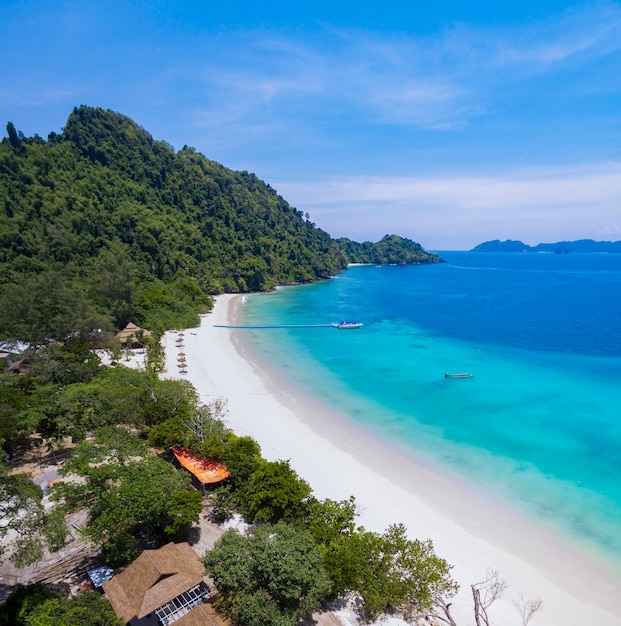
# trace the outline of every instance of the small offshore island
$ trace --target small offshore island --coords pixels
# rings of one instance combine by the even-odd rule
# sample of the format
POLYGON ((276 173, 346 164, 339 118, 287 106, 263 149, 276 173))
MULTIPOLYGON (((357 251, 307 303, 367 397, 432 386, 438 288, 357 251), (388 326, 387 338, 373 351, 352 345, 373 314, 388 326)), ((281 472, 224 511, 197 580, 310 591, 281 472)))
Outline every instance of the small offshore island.
POLYGON ((554 243, 539 243, 533 247, 518 240, 507 240, 503 241, 497 240, 487 241, 476 246, 470 251, 475 252, 537 253, 551 253, 558 254, 581 253, 621 253, 621 241, 612 242, 604 241, 596 241, 589 239, 584 239, 573 241, 565 241, 554 243))

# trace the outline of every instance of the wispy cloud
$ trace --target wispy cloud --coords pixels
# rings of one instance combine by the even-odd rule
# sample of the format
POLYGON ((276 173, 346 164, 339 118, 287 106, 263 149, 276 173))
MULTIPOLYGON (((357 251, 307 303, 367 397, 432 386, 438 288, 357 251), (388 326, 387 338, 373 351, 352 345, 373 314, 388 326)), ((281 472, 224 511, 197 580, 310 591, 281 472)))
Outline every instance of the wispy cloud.
POLYGON ((587 67, 591 63, 621 49, 621 6, 612 3, 581 7, 537 22, 486 27, 456 24, 432 36, 420 37, 401 34, 325 28, 320 31, 302 34, 253 32, 232 33, 217 41, 218 46, 225 46, 226 53, 197 64, 195 79, 204 85, 205 100, 201 104, 212 113, 215 108, 232 120, 237 115, 253 119, 268 115, 284 115, 304 125, 304 113, 310 104, 327 119, 348 111, 371 124, 410 125, 434 129, 459 128, 488 109, 505 87, 513 88, 530 77, 553 73, 569 64, 587 67))
POLYGON ((587 5, 571 9, 541 21, 504 33, 500 31, 493 44, 494 52, 492 58, 500 67, 522 67, 532 71, 546 71, 556 64, 567 62, 584 63, 595 58, 599 58, 621 48, 621 7, 616 3, 601 3, 594 5, 587 5))

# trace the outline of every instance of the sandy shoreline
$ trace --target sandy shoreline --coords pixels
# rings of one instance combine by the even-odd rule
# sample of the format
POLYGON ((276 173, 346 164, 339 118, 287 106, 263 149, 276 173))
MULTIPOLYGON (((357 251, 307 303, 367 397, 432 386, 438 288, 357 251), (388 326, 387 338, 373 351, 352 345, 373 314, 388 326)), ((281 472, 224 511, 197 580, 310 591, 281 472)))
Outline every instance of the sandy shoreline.
POLYGON ((230 412, 227 422, 236 433, 252 435, 259 443, 267 459, 289 459, 293 468, 310 483, 317 497, 339 499, 354 495, 362 512, 358 522, 370 530, 382 532, 392 523, 404 522, 413 538, 432 539, 437 553, 454 565, 453 575, 462 588, 454 603, 454 616, 459 624, 472 624, 470 584, 483 579, 488 568, 498 570, 509 586, 504 597, 489 610, 494 625, 521 625, 521 618, 513 603, 523 595, 526 599, 543 598, 544 608, 530 624, 557 626, 611 626, 621 624, 621 583, 612 571, 567 547, 559 540, 514 515, 473 486, 444 475, 436 468, 420 464, 395 445, 375 439, 351 422, 346 415, 338 415, 281 378, 244 346, 241 332, 212 326, 231 323, 238 296, 218 296, 213 313, 203 317, 200 328, 185 330, 183 348, 176 342, 178 334, 166 333, 166 359, 168 375, 186 378, 194 384, 203 402, 214 396, 227 398, 230 412), (186 353, 187 375, 178 374, 177 359, 179 351, 186 353))

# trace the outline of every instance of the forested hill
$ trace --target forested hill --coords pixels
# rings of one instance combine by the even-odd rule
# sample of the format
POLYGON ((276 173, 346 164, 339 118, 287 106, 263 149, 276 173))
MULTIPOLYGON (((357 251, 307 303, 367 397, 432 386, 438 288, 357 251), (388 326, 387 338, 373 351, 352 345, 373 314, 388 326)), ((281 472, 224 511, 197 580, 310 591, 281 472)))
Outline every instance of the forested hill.
POLYGON ((7 126, 8 136, 0 144, 0 327, 4 335, 37 340, 64 336, 77 328, 123 327, 128 320, 153 329, 197 323, 196 310, 210 307, 210 294, 269 289, 278 284, 303 283, 335 275, 350 262, 432 262, 440 260, 410 241, 388 236, 382 245, 332 239, 252 173, 232 171, 185 146, 176 153, 165 141, 158 141, 129 118, 114 112, 82 106, 73 110, 61 134, 51 133, 47 139, 25 137, 9 122, 7 126))

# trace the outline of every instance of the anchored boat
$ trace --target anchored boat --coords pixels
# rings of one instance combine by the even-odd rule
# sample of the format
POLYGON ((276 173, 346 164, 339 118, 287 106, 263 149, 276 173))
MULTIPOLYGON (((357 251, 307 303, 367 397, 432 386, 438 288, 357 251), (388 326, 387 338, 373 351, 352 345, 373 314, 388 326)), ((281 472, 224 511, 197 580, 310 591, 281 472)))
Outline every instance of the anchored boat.
POLYGON ((475 376, 477 374, 473 373, 459 373, 453 374, 445 373, 444 376, 446 378, 451 379, 470 378, 475 376))
POLYGON ((363 323, 358 322, 346 321, 340 321, 342 322, 334 323, 333 326, 339 329, 357 329, 362 327, 363 323))

